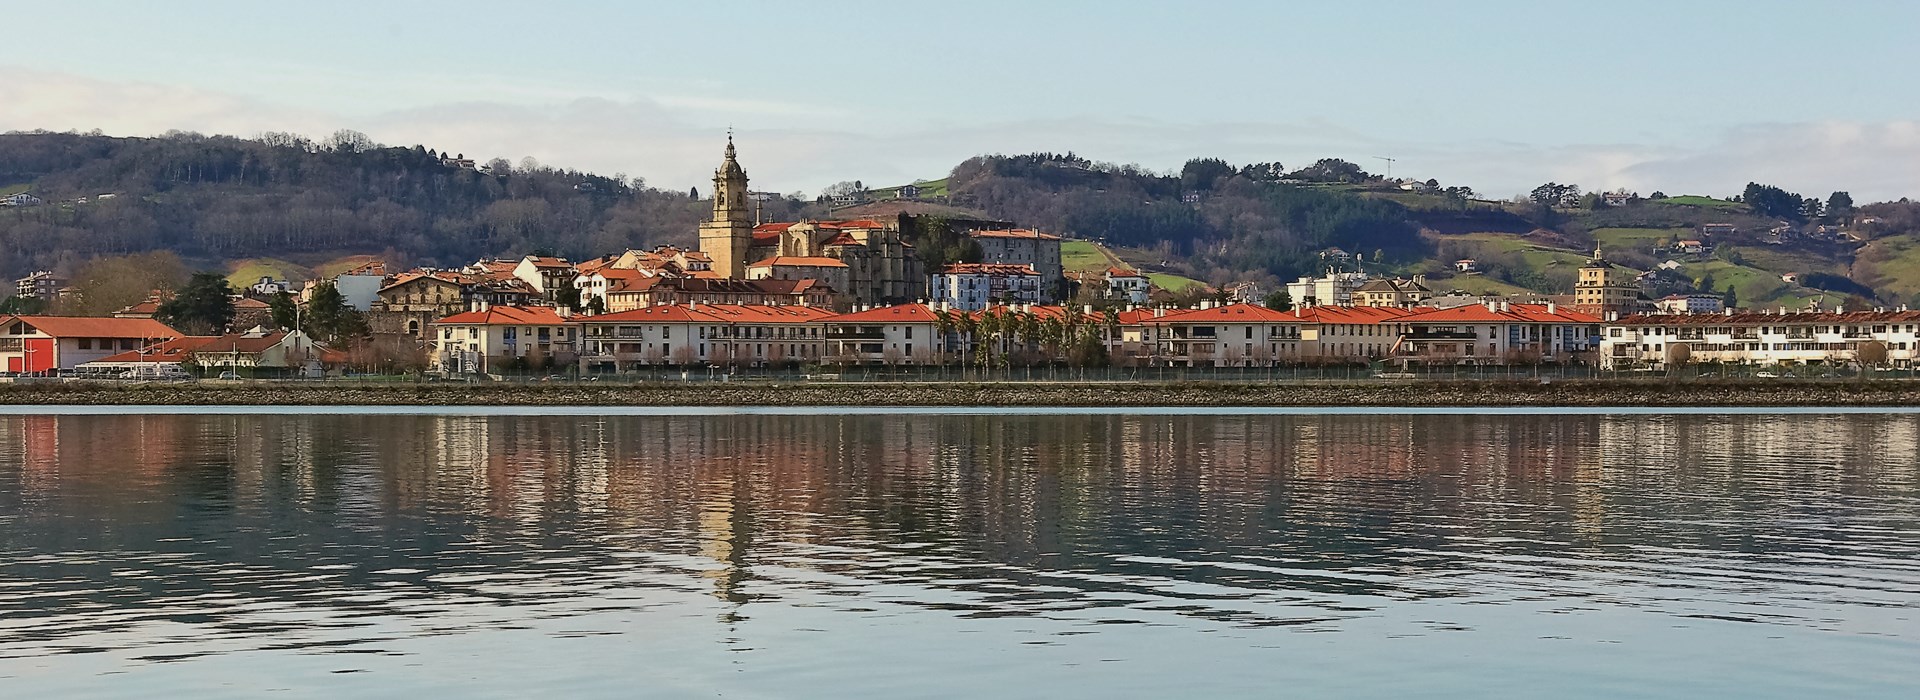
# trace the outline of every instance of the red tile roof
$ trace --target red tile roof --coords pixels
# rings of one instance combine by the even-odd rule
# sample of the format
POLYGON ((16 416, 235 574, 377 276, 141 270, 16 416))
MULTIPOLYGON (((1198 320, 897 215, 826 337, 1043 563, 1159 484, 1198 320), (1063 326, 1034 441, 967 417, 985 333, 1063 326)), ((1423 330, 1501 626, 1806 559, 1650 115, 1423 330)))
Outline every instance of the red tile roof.
POLYGON ((792 267, 831 267, 844 268, 849 266, 835 258, 821 257, 776 256, 750 264, 749 268, 758 267, 787 266, 792 267))
POLYGON ((934 311, 925 304, 909 304, 895 306, 881 307, 840 315, 827 320, 831 323, 885 323, 889 322, 910 323, 933 323, 937 319, 934 311))
POLYGON ((1546 304, 1509 304, 1505 310, 1491 310, 1484 304, 1472 304, 1448 309, 1421 311, 1395 320, 1405 323, 1480 323, 1495 322, 1568 323, 1597 324, 1601 322, 1600 318, 1573 310, 1565 306, 1558 306, 1550 313, 1546 304))
POLYGON ((26 323, 46 335, 57 338, 74 337, 156 339, 181 337, 182 333, 151 318, 120 318, 41 316, 10 316, 0 318, 0 322, 9 323, 16 320, 26 323))
POLYGON ((94 361, 101 363, 177 363, 186 361, 194 351, 210 342, 217 340, 218 336, 187 336, 171 339, 139 350, 124 352, 94 361))
POLYGON ((1278 311, 1262 306, 1247 304, 1233 304, 1208 309, 1173 311, 1160 318, 1149 318, 1144 322, 1153 323, 1256 323, 1299 322, 1303 320, 1289 312, 1278 311))
POLYGON ((1410 310, 1393 307, 1312 306, 1293 310, 1286 313, 1305 323, 1334 324, 1373 324, 1390 321, 1395 322, 1415 312, 1410 310))
POLYGON ((969 263, 954 263, 946 266, 940 270, 938 274, 975 274, 998 275, 1022 275, 1031 276, 1040 274, 1029 265, 1023 264, 969 263))
POLYGON ((434 322, 435 325, 559 325, 568 320, 561 317, 554 307, 524 307, 498 306, 482 311, 473 311, 452 315, 434 322))

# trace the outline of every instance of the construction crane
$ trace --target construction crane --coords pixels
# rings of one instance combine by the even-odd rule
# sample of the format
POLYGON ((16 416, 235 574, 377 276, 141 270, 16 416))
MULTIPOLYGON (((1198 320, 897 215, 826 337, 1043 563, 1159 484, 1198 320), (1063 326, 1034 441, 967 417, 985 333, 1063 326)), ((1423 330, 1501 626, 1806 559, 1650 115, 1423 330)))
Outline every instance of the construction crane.
POLYGON ((1392 178, 1392 172, 1393 164, 1398 160, 1391 157, 1383 157, 1377 156, 1373 158, 1385 161, 1387 165, 1387 177, 1390 181, 1392 178))

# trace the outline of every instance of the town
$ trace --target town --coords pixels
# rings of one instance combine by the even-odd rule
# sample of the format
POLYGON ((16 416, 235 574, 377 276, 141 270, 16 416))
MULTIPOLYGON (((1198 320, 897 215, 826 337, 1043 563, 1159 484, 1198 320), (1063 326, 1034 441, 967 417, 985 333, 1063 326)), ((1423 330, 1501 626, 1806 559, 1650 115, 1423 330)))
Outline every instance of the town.
MULTIPOLYGON (((1475 294, 1435 289, 1426 278, 1380 278, 1343 263, 1337 250, 1321 276, 1302 278, 1269 295, 1250 284, 1213 291, 1192 304, 1168 304, 1138 271, 1113 266, 1100 274, 1069 274, 1062 266, 1062 236, 990 222, 953 223, 980 252, 980 260, 926 269, 898 221, 870 219, 764 222, 730 137, 713 180, 711 216, 698 229, 698 249, 629 250, 579 262, 548 255, 480 260, 460 268, 392 270, 374 260, 296 290, 269 277, 233 296, 228 320, 210 334, 194 335, 157 320, 172 297, 163 291, 108 318, 28 315, 0 316, 0 366, 6 374, 131 379, 312 377, 409 371, 444 377, 603 377, 666 369, 720 372, 822 368, 811 376, 831 377, 835 367, 1177 367, 1181 368, 1366 367, 1383 376, 1414 376, 1431 368, 1556 366, 1625 371, 1665 371, 1693 363, 1755 367, 1757 377, 1789 373, 1794 368, 1909 368, 1920 351, 1920 312, 1898 309, 1735 309, 1709 293, 1646 299, 1631 270, 1610 264, 1600 249, 1580 268, 1571 296, 1475 294), (296 300, 295 313, 319 314, 316 296, 361 315, 369 342, 327 344, 281 318, 269 300, 278 295, 296 300)), ((16 296, 51 300, 65 292, 65 281, 44 270, 17 281, 16 296)))

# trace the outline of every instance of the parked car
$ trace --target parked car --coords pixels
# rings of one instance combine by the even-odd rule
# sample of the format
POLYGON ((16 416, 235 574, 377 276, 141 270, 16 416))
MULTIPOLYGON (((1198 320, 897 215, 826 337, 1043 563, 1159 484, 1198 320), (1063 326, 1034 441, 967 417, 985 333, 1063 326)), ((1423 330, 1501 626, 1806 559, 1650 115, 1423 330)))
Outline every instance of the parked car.
POLYGON ((242 378, 236 373, 232 371, 223 371, 218 375, 218 379, 223 380, 238 380, 242 378))

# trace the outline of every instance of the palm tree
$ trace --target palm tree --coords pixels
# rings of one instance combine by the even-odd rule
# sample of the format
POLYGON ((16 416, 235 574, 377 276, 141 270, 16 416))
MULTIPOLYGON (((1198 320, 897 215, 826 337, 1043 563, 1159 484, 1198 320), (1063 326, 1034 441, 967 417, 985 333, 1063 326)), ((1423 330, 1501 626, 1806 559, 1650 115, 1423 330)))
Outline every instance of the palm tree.
POLYGON ((952 314, 946 308, 934 311, 936 330, 935 350, 940 363, 944 368, 944 354, 948 336, 955 331, 957 325, 952 314))

